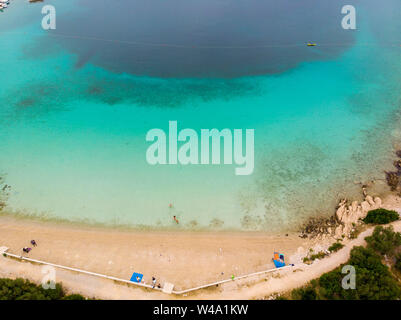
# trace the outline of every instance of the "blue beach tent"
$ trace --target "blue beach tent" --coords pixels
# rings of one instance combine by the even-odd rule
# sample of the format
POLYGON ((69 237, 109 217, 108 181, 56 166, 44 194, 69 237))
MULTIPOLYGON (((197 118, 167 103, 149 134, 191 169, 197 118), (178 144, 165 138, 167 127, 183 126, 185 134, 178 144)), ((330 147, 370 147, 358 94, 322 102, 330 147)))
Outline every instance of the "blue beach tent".
POLYGON ((130 280, 130 281, 134 282, 139 283, 142 281, 143 275, 143 274, 136 273, 134 272, 130 280))
POLYGON ((284 267, 285 265, 284 259, 284 255, 277 252, 274 252, 274 258, 272 259, 276 268, 284 267))

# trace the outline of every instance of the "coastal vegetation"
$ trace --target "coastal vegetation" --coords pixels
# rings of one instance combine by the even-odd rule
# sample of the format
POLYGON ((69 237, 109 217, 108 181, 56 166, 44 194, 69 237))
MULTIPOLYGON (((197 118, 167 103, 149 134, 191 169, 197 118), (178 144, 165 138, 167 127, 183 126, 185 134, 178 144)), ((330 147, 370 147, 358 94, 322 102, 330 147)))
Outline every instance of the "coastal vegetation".
MULTIPOLYGON (((353 248, 350 254, 350 258, 346 263, 314 280, 310 281, 306 286, 299 288, 293 290, 289 293, 280 297, 280 299, 311 300, 392 300, 401 298, 401 284, 395 273, 401 271, 401 254, 398 252, 401 247, 401 234, 394 231, 392 226, 385 228, 382 226, 377 226, 374 230, 371 236, 365 238, 368 247, 358 246, 353 248), (342 282, 346 274, 342 273, 342 269, 345 265, 349 265, 355 268, 356 281, 356 285, 355 289, 343 289, 342 282)), ((331 247, 340 248, 336 244, 331 247)))
POLYGON ((401 272, 401 253, 398 253, 396 256, 396 261, 394 266, 397 271, 400 272, 401 272))
POLYGON ((328 249, 330 252, 335 252, 339 250, 345 246, 343 244, 339 242, 336 242, 332 244, 328 249))
POLYGON ((37 285, 27 280, 19 278, 17 279, 10 279, 4 278, 0 280, 0 300, 87 300, 82 295, 76 294, 67 295, 64 289, 61 284, 57 283, 54 289, 44 289, 41 285, 37 285))
POLYGON ((366 242, 367 242, 369 247, 373 249, 382 255, 388 255, 392 256, 396 248, 401 247, 401 233, 393 231, 393 227, 391 226, 385 228, 381 226, 377 226, 371 236, 365 238, 366 242))
POLYGON ((367 215, 363 220, 365 223, 378 224, 386 224, 395 221, 399 219, 399 215, 396 211, 379 208, 380 209, 370 210, 367 215))
POLYGON ((325 251, 320 251, 316 253, 313 253, 313 251, 310 251, 308 256, 307 256, 303 258, 303 262, 308 264, 315 260, 320 259, 322 259, 327 256, 331 253, 335 252, 339 250, 345 246, 343 244, 339 242, 335 242, 325 251))
POLYGON ((321 259, 325 257, 328 254, 320 250, 320 252, 316 253, 311 253, 310 255, 303 258, 303 262, 308 264, 309 263, 317 259, 321 259))

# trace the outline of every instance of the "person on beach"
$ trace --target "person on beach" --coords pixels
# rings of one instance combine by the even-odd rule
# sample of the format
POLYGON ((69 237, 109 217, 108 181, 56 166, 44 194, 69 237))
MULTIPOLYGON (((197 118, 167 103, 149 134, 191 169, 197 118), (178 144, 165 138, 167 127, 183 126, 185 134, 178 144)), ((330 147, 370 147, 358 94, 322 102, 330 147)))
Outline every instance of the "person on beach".
POLYGON ((176 216, 173 216, 174 221, 178 224, 179 224, 179 222, 176 216))
POLYGON ((23 252, 28 253, 31 251, 31 248, 25 247, 23 248, 23 252))
POLYGON ((153 284, 152 288, 155 288, 156 284, 156 278, 154 277, 152 277, 152 284, 153 284))
POLYGON ((35 240, 31 240, 31 244, 34 246, 37 246, 37 244, 35 240))

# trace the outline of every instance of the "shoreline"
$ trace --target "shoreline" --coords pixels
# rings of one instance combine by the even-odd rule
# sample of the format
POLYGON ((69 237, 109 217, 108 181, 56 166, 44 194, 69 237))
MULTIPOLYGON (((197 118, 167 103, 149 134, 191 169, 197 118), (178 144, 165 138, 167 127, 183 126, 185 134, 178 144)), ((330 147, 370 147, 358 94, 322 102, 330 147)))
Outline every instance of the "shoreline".
POLYGON ((88 221, 86 219, 80 220, 71 220, 54 217, 46 217, 42 215, 37 215, 25 213, 5 211, 2 211, 0 206, 0 219, 10 219, 23 222, 40 223, 61 227, 94 230, 103 230, 108 231, 145 233, 149 232, 162 233, 211 233, 234 234, 264 234, 268 233, 278 235, 289 233, 297 233, 299 228, 298 226, 291 229, 286 229, 282 231, 258 229, 254 230, 250 228, 246 229, 234 228, 215 227, 211 225, 206 226, 189 227, 188 224, 182 224, 168 226, 148 225, 131 225, 122 223, 118 224, 107 223, 88 221))

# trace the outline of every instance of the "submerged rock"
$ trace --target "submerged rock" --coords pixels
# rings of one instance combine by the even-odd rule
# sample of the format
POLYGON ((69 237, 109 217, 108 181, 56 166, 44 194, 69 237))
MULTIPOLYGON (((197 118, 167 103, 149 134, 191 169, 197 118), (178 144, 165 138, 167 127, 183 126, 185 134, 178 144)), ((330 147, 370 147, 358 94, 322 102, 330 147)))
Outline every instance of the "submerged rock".
POLYGON ((401 160, 395 160, 393 164, 394 164, 394 165, 397 169, 401 169, 401 160))
POLYGON ((387 183, 390 187, 392 191, 394 191, 398 188, 399 184, 399 176, 397 172, 390 172, 386 171, 385 173, 386 175, 386 179, 387 183))

